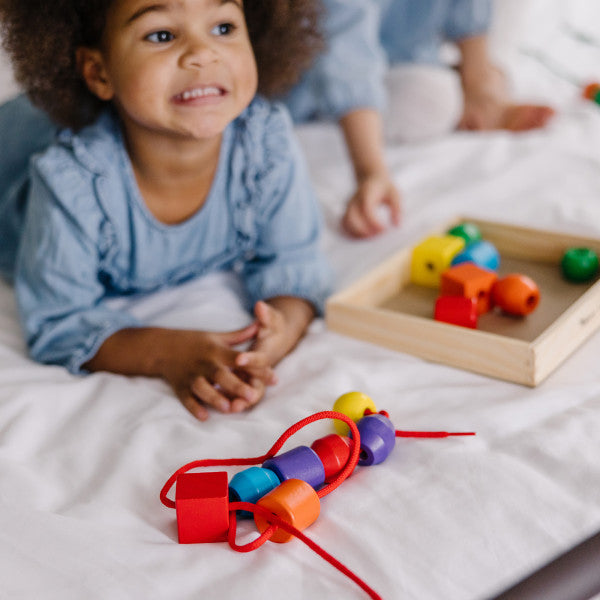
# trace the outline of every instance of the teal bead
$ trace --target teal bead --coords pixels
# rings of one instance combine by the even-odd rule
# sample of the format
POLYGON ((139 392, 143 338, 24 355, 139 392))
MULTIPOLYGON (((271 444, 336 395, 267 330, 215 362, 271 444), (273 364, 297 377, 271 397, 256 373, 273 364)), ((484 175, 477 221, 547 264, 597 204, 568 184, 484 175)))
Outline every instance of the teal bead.
POLYGON ((455 236, 460 237, 464 239, 466 245, 476 242, 482 239, 482 235, 480 230, 478 226, 473 223, 468 222, 464 222, 452 228, 446 233, 455 236))
MULTIPOLYGON (((229 485, 229 498, 231 502, 239 501, 244 502, 255 503, 261 498, 280 484, 280 480, 274 472, 269 469, 253 466, 238 473, 233 477, 229 485)), ((252 517, 251 513, 247 511, 240 511, 240 516, 247 517, 252 517)))
POLYGON ((561 265, 563 274, 567 280, 574 282, 585 282, 594 278, 598 271, 599 267, 599 261, 597 253, 590 248, 580 247, 575 247, 567 249, 562 258, 561 265))
POLYGON ((485 240, 479 240, 468 245, 464 250, 459 253, 452 259, 451 264, 453 266, 466 262, 471 262, 482 268, 493 271, 497 271, 500 265, 501 258, 499 252, 493 244, 485 240))

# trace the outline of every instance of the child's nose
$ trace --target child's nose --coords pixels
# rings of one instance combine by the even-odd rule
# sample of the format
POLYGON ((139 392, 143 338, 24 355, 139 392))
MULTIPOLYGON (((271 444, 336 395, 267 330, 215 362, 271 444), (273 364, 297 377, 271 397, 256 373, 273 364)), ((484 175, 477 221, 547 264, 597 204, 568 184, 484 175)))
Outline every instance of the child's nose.
POLYGON ((216 60, 217 55, 209 41, 199 37, 195 37, 189 39, 183 52, 180 59, 181 63, 184 68, 202 67, 207 65, 216 60))

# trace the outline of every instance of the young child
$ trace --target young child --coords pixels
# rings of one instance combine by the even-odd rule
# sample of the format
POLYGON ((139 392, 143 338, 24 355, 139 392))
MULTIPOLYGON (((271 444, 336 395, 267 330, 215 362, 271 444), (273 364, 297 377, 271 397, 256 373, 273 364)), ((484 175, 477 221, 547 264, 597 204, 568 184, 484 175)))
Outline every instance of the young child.
POLYGON ((86 0, 34 1, 4 0, 0 5, 4 44, 12 59, 17 78, 32 99, 56 122, 67 126, 49 146, 53 123, 20 97, 0 109, 3 152, 0 170, 0 207, 3 274, 14 282, 21 319, 31 354, 38 361, 64 365, 72 372, 101 371, 164 378, 194 417, 207 419, 209 406, 224 412, 239 412, 257 403, 274 380, 273 366, 295 346, 322 305, 330 287, 330 270, 319 249, 320 215, 287 113, 283 108, 256 95, 257 89, 270 97, 294 82, 320 44, 314 0, 86 0), (128 314, 111 310, 109 299, 119 296, 146 293, 218 270, 237 270, 243 279, 256 320, 241 330, 220 333, 148 327, 128 314), (235 349, 243 342, 251 342, 248 350, 235 349), (26 166, 31 153, 42 151, 26 166))
POLYGON ((492 14, 492 0, 325 0, 328 49, 285 99, 296 122, 319 118, 334 119, 340 123, 355 173, 356 191, 348 204, 343 220, 344 228, 353 236, 366 237, 382 232, 385 227, 378 213, 381 207, 387 207, 392 224, 398 224, 400 216, 400 198, 386 166, 383 149, 384 131, 396 140, 410 142, 446 133, 455 128, 474 130, 505 129, 519 131, 543 126, 553 113, 551 107, 515 104, 509 99, 505 78, 491 61, 487 46, 487 34, 492 14), (441 50, 445 41, 454 42, 460 51, 460 63, 456 72, 442 63, 441 50))

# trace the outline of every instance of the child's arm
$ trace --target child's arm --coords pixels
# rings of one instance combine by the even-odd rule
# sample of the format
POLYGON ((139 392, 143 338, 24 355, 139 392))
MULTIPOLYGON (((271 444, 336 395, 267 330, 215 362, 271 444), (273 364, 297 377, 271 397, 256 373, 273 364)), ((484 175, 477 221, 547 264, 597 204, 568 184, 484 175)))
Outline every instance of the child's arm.
POLYGON ((225 413, 239 412, 258 402, 263 397, 265 386, 275 382, 271 358, 260 350, 243 352, 233 349, 236 345, 252 340, 258 333, 259 327, 256 322, 240 330, 222 333, 145 327, 125 329, 118 331, 105 340, 94 357, 82 366, 89 371, 107 371, 132 376, 161 377, 169 383, 184 406, 198 419, 205 420, 209 414, 205 404, 225 413))
POLYGON ((349 201, 342 223, 347 232, 357 237, 369 237, 382 232, 385 228, 378 215, 380 206, 387 206, 392 224, 397 225, 400 220, 400 195, 391 179, 385 160, 383 149, 382 119, 380 113, 373 109, 366 108, 354 110, 343 117, 340 122, 354 169, 357 185, 357 190, 349 201))

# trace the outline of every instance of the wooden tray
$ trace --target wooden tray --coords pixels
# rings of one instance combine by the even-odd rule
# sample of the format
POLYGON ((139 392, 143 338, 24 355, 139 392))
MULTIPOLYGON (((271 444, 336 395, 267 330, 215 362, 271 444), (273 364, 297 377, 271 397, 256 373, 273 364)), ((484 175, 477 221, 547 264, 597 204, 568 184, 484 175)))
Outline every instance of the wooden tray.
POLYGON ((512 272, 524 273, 534 279, 540 288, 541 299, 536 311, 525 317, 511 317, 496 311, 481 315, 476 330, 435 321, 432 315, 439 290, 415 285, 410 282, 410 266, 412 247, 399 251, 363 277, 330 298, 326 307, 326 323, 331 330, 430 360, 529 386, 536 386, 600 326, 600 282, 598 276, 592 281, 582 284, 570 283, 563 278, 559 262, 568 247, 588 247, 600 254, 600 240, 486 221, 465 217, 456 219, 430 234, 439 236, 457 223, 468 221, 478 225, 484 238, 495 245, 501 256, 500 276, 512 272))

